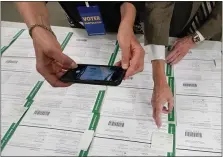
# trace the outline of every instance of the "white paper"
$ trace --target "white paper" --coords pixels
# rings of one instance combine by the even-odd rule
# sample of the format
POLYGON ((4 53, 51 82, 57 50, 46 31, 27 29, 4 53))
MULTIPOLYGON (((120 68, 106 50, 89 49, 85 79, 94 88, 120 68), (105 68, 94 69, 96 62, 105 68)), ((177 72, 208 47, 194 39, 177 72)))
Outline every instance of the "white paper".
POLYGON ((221 98, 206 97, 188 96, 183 96, 177 95, 176 98, 177 120, 177 124, 183 124, 190 125, 192 128, 197 127, 195 128, 212 129, 221 129, 221 98))
POLYGON ((199 50, 214 50, 221 51, 221 42, 219 41, 214 41, 206 40, 201 43, 195 46, 196 47, 192 49, 199 50))
POLYGON ((57 129, 61 129, 73 131, 79 131, 83 132, 89 127, 92 117, 92 113, 82 112, 74 109, 72 110, 53 109, 48 107, 37 107, 35 104, 35 100, 34 102, 21 123, 21 125, 25 125, 39 127, 44 127, 57 129))
POLYGON ((174 72, 187 70, 194 71, 199 71, 197 72, 201 71, 201 72, 205 71, 209 71, 214 72, 212 71, 218 72, 222 71, 221 70, 220 66, 217 64, 220 64, 220 62, 218 62, 216 63, 214 59, 212 60, 205 60, 207 61, 203 60, 181 60, 178 64, 174 65, 174 72))
POLYGON ((96 100, 98 94, 100 90, 104 90, 107 88, 104 86, 91 85, 79 84, 74 84, 69 87, 57 88, 52 87, 48 82, 44 82, 40 89, 35 97, 35 99, 38 97, 48 97, 53 98, 56 96, 59 98, 63 98, 77 100, 81 98, 88 99, 92 99, 96 100))
POLYGON ((1 87, 1 95, 2 97, 6 97, 12 99, 21 99, 25 100, 32 90, 34 86, 30 85, 16 84, 3 84, 1 87))
POLYGON ((71 38, 63 52, 74 60, 75 60, 76 63, 83 64, 91 64, 108 65, 110 58, 115 48, 115 44, 111 41, 101 39, 97 40, 94 40, 86 38, 71 38))
POLYGON ((202 129, 193 127, 189 125, 178 124, 176 130, 176 148, 181 149, 185 149, 201 151, 222 152, 221 151, 221 130, 202 129))
POLYGON ((54 97, 51 95, 46 95, 45 97, 39 96, 35 96, 35 101, 32 105, 32 106, 39 107, 47 107, 50 109, 67 110, 88 112, 92 112, 94 106, 96 101, 96 94, 95 97, 75 97, 71 99, 67 98, 65 97, 67 96, 61 97, 54 97))
POLYGON ((96 132, 96 136, 100 137, 117 139, 124 140, 135 141, 142 142, 151 143, 151 139, 153 131, 154 132, 163 132, 168 133, 168 125, 167 123, 163 123, 161 128, 159 129, 158 129, 153 120, 141 120, 122 118, 102 116, 101 116, 98 124, 96 132))
POLYGON ((1 48, 4 46, 8 46, 10 43, 14 38, 14 36, 22 29, 17 28, 3 27, 1 27, 1 48))
POLYGON ((1 60, 1 70, 4 71, 14 71, 27 72, 31 72, 36 71, 36 62, 34 58, 24 58, 8 57, 2 57, 1 60))
POLYGON ((150 144, 146 144, 142 143, 125 141, 119 140, 114 140, 110 139, 100 138, 95 137, 93 141, 92 142, 90 149, 88 153, 88 156, 166 156, 167 154, 167 152, 161 151, 157 151, 150 148, 150 144))
POLYGON ((84 131, 84 132, 81 139, 80 143, 78 147, 80 150, 87 151, 90 146, 91 143, 94 137, 94 132, 95 134, 94 130, 88 130, 84 131))
POLYGON ((200 80, 184 80, 176 79, 176 94, 185 95, 206 96, 221 97, 221 83, 220 81, 212 80, 198 81, 200 80))
POLYGON ((185 79, 192 80, 215 80, 220 81, 221 79, 221 73, 217 71, 218 72, 212 71, 201 71, 185 70, 176 70, 178 71, 174 71, 174 77, 177 79, 183 79, 187 80, 185 79))
POLYGON ((39 81, 43 81, 44 79, 39 73, 35 71, 31 73, 27 72, 22 72, 6 71, 2 71, 1 74, 1 84, 6 84, 4 83, 12 84, 16 84, 29 85, 33 85, 33 86, 39 81))
MULTIPOLYGON (((152 113, 153 111, 151 101, 152 94, 152 90, 142 90, 141 88, 142 93, 138 90, 141 94, 138 95, 138 97, 142 97, 144 100, 144 96, 146 101, 138 102, 133 102, 138 99, 136 99, 132 98, 130 94, 131 91, 136 91, 137 93, 136 89, 126 88, 118 88, 108 87, 101 109, 101 115, 113 116, 123 118, 137 119, 148 120, 153 120, 152 113), (122 93, 127 95, 121 95, 122 93), (127 93, 128 94, 130 95, 128 97, 127 93)), ((168 121, 168 115, 166 114, 162 114, 161 117, 162 117, 162 121, 168 121)))
POLYGON ((100 37, 96 39, 95 40, 95 36, 93 37, 89 37, 89 36, 85 38, 83 37, 75 37, 75 34, 73 38, 72 36, 67 45, 68 46, 79 47, 94 48, 100 48, 105 45, 114 45, 115 47, 115 42, 116 42, 115 40, 111 40, 103 38, 104 37, 100 38, 100 37))
POLYGON ((92 47, 88 47, 87 48, 88 43, 86 43, 87 45, 82 46, 78 47, 80 46, 66 46, 66 47, 63 52, 69 56, 85 57, 98 58, 102 58, 109 59, 114 50, 114 45, 103 45, 103 42, 101 46, 100 44, 100 47, 95 47, 97 48, 92 47))
POLYGON ((4 53, 3 56, 18 57, 35 57, 35 51, 33 46, 33 42, 32 39, 24 39, 19 37, 4 53))
POLYGON ((74 60, 77 64, 86 64, 101 65, 108 65, 109 61, 109 59, 101 58, 92 58, 94 59, 87 57, 81 57, 73 56, 69 56, 70 58, 74 60))
POLYGON ((108 87, 106 91, 106 93, 105 100, 116 101, 121 101, 129 103, 143 103, 150 104, 151 102, 151 90, 143 89, 126 88, 118 87, 108 87))
MULTIPOLYGON (((28 30, 25 30, 16 40, 4 53, 3 56, 20 57, 35 57, 35 50, 33 45, 33 41, 28 32, 28 30)), ((57 31, 58 32, 55 32, 58 41, 61 45, 62 43, 66 37, 68 33, 69 32, 62 33, 57 31)))
POLYGON ((172 152, 173 150, 173 134, 164 133, 160 132, 153 132, 152 137, 151 148, 155 150, 165 151, 168 152, 172 152))
POLYGON ((21 99, 7 99, 3 97, 2 96, 1 103, 1 138, 3 138, 3 137, 9 128, 13 123, 17 123, 22 116, 25 112, 27 109, 24 105, 26 101, 21 99))
POLYGON ((206 60, 212 60, 221 58, 221 51, 213 50, 203 50, 195 49, 191 49, 186 55, 183 59, 185 60, 187 59, 191 59, 206 60))
POLYGON ((123 80, 121 84, 118 86, 123 87, 139 88, 153 89, 154 84, 152 75, 143 74, 145 73, 143 72, 139 73, 138 73, 132 76, 128 79, 127 80, 123 80))
POLYGON ((208 152, 196 151, 186 150, 182 150, 176 149, 176 156, 201 156, 206 157, 213 156, 217 157, 215 156, 219 156, 219 157, 223 155, 220 153, 208 152))
POLYGON ((23 126, 19 126, 14 134, 4 149, 2 153, 3 156, 78 156, 79 152, 78 147, 82 134, 77 132, 66 131, 62 130, 58 130, 43 128, 29 127, 23 126))

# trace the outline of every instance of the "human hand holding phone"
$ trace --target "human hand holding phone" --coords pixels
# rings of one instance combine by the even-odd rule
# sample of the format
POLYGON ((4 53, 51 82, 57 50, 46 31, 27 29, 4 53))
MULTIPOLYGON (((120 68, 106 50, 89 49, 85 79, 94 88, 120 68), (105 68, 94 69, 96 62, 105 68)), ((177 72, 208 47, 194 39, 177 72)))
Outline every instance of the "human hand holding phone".
POLYGON ((125 75, 125 70, 124 70, 120 67, 116 66, 96 65, 82 64, 78 64, 78 68, 70 70, 67 71, 60 79, 62 82, 67 83, 77 83, 88 84, 103 85, 116 86, 120 85, 125 75))

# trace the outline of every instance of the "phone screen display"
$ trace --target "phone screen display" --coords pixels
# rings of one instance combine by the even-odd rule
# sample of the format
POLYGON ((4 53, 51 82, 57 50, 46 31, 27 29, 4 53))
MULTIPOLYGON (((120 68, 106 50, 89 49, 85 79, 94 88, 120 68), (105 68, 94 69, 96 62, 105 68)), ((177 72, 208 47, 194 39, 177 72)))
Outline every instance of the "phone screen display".
POLYGON ((106 84, 105 82, 109 83, 110 84, 120 84, 125 74, 125 72, 121 67, 113 66, 92 65, 80 64, 79 64, 77 68, 67 71, 61 78, 62 81, 69 82, 83 83, 102 84, 106 84))
POLYGON ((111 67, 96 66, 90 65, 91 66, 87 66, 84 68, 79 69, 81 70, 77 70, 75 76, 76 74, 76 79, 83 80, 97 80, 108 81, 112 80, 112 77, 115 72, 115 69, 111 67))

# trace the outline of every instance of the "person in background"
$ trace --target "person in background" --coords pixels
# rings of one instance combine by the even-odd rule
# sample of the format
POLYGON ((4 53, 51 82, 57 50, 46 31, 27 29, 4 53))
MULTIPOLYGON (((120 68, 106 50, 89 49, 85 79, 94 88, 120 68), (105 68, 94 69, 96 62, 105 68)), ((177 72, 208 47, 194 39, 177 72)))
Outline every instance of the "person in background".
POLYGON ((145 44, 148 49, 151 50, 152 58, 153 77, 154 83, 154 89, 152 98, 153 112, 153 116, 157 125, 160 126, 161 122, 160 116, 162 112, 167 113, 171 112, 173 105, 173 97, 167 82, 165 74, 165 63, 168 63, 172 65, 177 63, 188 53, 191 48, 205 40, 221 40, 222 30, 222 2, 206 1, 188 2, 190 1, 181 1, 177 2, 146 2, 145 7, 145 20, 144 24, 145 36, 145 44), (165 46, 168 46, 168 40, 169 36, 178 38, 172 46, 169 54, 165 57, 165 46), (165 102, 169 103, 168 110, 164 106, 165 102))
MULTIPOLYGON (((50 27, 48 10, 46 6, 46 2, 15 2, 18 9, 24 20, 26 24, 29 29, 30 34, 33 40, 33 44, 35 49, 36 59, 36 67, 38 72, 54 87, 66 87, 72 85, 68 83, 64 83, 59 80, 60 76, 65 72, 63 71, 72 68, 76 68, 77 64, 71 58, 64 54, 62 52, 60 45, 50 27)), ((118 32, 117 37, 119 45, 122 51, 122 58, 120 64, 122 68, 127 70, 126 74, 125 79, 137 73, 142 71, 144 67, 144 50, 139 43, 135 37, 135 33, 140 33, 140 24, 139 15, 141 8, 144 8, 144 2, 88 2, 88 5, 93 6, 98 5, 102 19, 104 24, 104 28, 106 32, 118 32)), ((77 28, 84 28, 79 11, 76 7, 86 6, 85 2, 59 2, 62 7, 67 14, 68 20, 71 26, 77 28)))

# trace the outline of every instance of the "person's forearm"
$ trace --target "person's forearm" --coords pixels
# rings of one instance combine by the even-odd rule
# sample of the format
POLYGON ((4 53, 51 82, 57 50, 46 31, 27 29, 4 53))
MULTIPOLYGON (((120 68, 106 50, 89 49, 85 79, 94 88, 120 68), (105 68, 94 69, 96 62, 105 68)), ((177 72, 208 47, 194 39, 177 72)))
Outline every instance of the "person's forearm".
POLYGON ((165 68, 165 60, 153 60, 152 62, 153 78, 154 84, 162 84, 166 83, 165 68))
POLYGON ((131 26, 133 27, 135 21, 136 13, 136 9, 133 4, 126 2, 124 2, 121 6, 120 8, 121 12, 121 21, 122 23, 126 23, 131 26))
POLYGON ((44 2, 15 2, 16 5, 18 10, 24 19, 24 21, 26 24, 28 28, 32 25, 37 24, 41 24, 47 26, 48 28, 50 27, 49 20, 48 9, 47 11, 46 3, 44 2))

